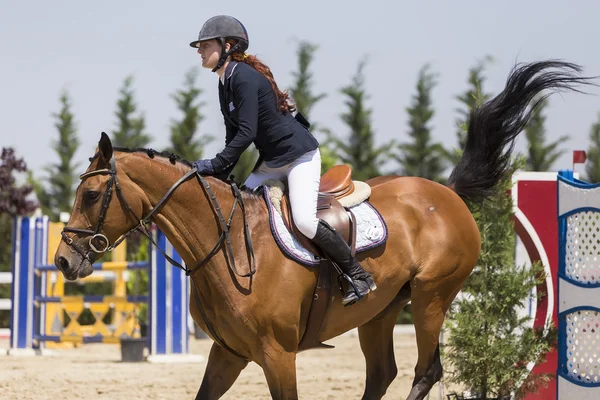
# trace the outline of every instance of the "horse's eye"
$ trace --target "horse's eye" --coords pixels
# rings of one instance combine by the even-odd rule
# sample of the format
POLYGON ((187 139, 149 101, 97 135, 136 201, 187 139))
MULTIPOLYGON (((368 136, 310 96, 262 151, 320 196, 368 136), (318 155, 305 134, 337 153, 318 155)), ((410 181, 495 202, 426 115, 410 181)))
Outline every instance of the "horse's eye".
POLYGON ((100 193, 101 192, 93 191, 86 191, 85 194, 86 201, 90 204, 94 202, 99 199, 100 193))

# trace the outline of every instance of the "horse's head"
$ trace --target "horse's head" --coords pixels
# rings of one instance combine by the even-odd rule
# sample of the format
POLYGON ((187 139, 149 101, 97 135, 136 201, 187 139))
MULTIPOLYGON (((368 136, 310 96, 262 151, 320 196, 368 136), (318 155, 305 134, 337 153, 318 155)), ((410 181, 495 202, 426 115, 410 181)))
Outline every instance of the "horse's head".
POLYGON ((85 277, 93 273, 92 264, 107 251, 111 249, 119 238, 136 226, 142 213, 144 193, 123 171, 117 171, 117 167, 112 144, 108 136, 103 131, 95 154, 86 172, 80 176, 81 182, 76 192, 75 199, 70 218, 62 233, 62 238, 55 255, 55 264, 67 280, 73 280, 85 277))

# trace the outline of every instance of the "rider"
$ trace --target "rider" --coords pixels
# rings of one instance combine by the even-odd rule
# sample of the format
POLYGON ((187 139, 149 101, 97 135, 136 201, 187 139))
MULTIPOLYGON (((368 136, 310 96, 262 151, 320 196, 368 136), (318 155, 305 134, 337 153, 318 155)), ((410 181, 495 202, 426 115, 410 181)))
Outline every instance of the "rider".
POLYGON ((212 159, 202 159, 193 163, 201 174, 227 176, 249 145, 254 142, 263 159, 243 184, 250 189, 254 189, 267 179, 287 180, 292 216, 299 231, 310 239, 352 279, 354 285, 349 285, 342 301, 344 305, 352 304, 376 288, 371 275, 361 267, 347 244, 336 231, 324 221, 317 218, 316 213, 320 180, 321 162, 318 142, 308 130, 308 124, 301 114, 292 115, 296 108, 288 101, 288 94, 279 89, 269 68, 254 56, 244 53, 249 45, 248 34, 241 22, 230 16, 221 15, 210 18, 202 27, 197 40, 189 44, 202 56, 202 66, 215 72, 219 78, 219 98, 226 129, 225 148, 212 159))

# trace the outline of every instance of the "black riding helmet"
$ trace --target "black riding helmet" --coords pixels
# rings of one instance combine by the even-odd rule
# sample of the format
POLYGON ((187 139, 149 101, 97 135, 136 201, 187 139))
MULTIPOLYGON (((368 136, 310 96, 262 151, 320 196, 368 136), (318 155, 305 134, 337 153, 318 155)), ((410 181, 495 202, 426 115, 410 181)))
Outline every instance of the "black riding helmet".
POLYGON ((213 39, 219 40, 221 44, 221 56, 217 65, 212 71, 214 72, 221 68, 228 56, 232 53, 236 51, 244 52, 249 47, 249 41, 247 31, 240 21, 230 16, 224 15, 219 15, 211 18, 205 22, 201 29, 197 40, 190 43, 190 47, 198 48, 200 42, 213 39), (229 52, 224 51, 227 38, 237 40, 236 44, 232 46, 229 52))

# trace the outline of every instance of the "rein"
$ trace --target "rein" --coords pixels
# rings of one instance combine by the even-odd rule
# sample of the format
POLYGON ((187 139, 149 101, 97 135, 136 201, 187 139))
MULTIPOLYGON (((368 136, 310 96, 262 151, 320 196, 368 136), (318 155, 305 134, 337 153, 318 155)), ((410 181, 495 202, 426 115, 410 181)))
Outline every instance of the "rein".
POLYGON ((97 224, 95 230, 64 227, 61 233, 62 240, 92 264, 91 256, 95 253, 101 254, 114 249, 136 230, 146 236, 149 240, 173 266, 180 268, 193 282, 194 296, 199 309, 209 331, 217 343, 237 356, 246 360, 249 360, 228 346, 216 332, 207 317, 196 289, 197 285, 193 274, 211 260, 213 256, 217 254, 221 246, 225 243, 226 257, 231 270, 239 277, 252 277, 256 271, 256 261, 251 237, 247 220, 245 207, 241 193, 234 181, 230 183, 235 199, 227 222, 224 217, 215 195, 206 179, 194 167, 179 179, 167 192, 144 218, 138 218, 125 198, 117 177, 116 162, 113 155, 109 161, 109 168, 92 171, 80 175, 81 180, 98 175, 110 175, 97 224), (182 184, 195 175, 210 199, 212 207, 218 216, 221 233, 215 245, 205 258, 197 265, 191 269, 182 265, 165 253, 154 240, 146 225, 150 222, 155 215, 167 202, 172 193, 182 184), (130 215, 134 217, 138 224, 120 237, 111 245, 107 237, 101 232, 112 197, 114 186, 116 189, 116 193, 120 203, 125 206, 130 215), (251 266, 248 273, 240 274, 237 269, 230 236, 230 228, 238 203, 242 212, 244 227, 245 244, 249 252, 251 266), (89 251, 85 249, 66 234, 71 233, 82 236, 91 236, 88 242, 89 251))

